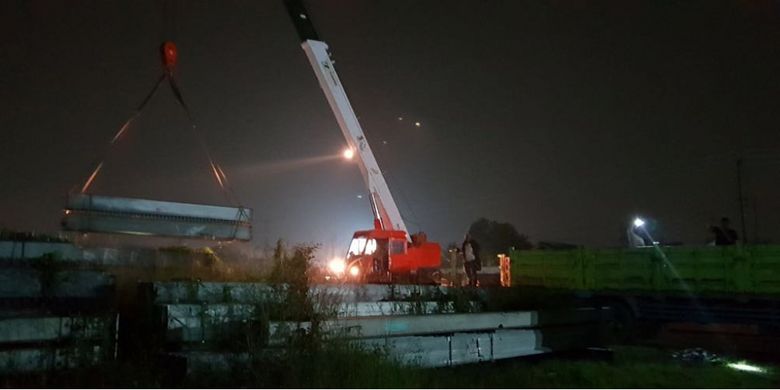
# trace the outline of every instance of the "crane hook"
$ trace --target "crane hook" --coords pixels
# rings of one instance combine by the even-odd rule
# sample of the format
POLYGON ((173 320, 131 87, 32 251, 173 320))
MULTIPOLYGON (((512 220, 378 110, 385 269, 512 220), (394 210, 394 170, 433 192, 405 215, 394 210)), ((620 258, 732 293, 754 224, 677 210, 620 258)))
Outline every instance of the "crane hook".
POLYGON ((175 44, 171 41, 165 41, 161 46, 161 58, 163 67, 166 73, 173 74, 177 61, 177 49, 175 44))

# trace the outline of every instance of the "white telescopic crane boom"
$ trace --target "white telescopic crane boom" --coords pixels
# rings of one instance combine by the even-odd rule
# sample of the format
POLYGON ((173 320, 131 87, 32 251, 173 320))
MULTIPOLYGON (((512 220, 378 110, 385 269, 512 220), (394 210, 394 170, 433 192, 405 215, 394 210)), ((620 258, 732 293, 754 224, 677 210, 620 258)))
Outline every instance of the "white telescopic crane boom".
POLYGON ((335 115, 340 128, 349 146, 356 154, 361 173, 368 188, 372 204, 372 210, 382 229, 404 231, 409 239, 409 233, 389 189, 351 105, 328 52, 328 47, 325 42, 318 40, 307 13, 299 1, 287 1, 288 9, 295 23, 302 41, 301 45, 304 50, 330 106, 335 115))

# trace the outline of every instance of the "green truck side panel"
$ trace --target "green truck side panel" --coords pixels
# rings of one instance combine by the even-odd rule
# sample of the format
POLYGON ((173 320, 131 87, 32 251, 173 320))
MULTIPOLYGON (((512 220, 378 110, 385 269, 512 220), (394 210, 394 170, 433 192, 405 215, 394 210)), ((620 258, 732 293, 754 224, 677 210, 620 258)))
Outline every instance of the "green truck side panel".
POLYGON ((537 250, 526 251, 510 250, 512 278, 513 284, 565 289, 598 291, 611 290, 691 294, 722 294, 726 293, 758 295, 780 294, 780 246, 750 246, 746 247, 667 247, 663 248, 611 249, 537 250))

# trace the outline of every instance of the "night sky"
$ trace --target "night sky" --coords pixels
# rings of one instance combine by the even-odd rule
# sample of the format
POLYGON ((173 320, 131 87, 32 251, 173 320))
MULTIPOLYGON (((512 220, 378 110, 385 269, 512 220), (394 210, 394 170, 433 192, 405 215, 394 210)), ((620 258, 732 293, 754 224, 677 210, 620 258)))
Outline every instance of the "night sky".
MULTIPOLYGON (((728 215, 739 230, 735 159, 743 155, 748 238, 778 242, 780 228, 780 3, 763 1, 410 1, 388 0, 357 1, 313 0, 305 2, 322 39, 329 43, 340 76, 410 229, 423 231, 442 244, 460 240, 471 222, 480 216, 512 223, 534 241, 558 241, 596 246, 617 246, 629 218, 637 213, 654 219, 661 239, 701 245, 708 237, 706 227, 728 215)), ((223 166, 241 203, 254 209, 255 244, 262 246, 280 237, 290 242, 320 242, 328 251, 343 252, 353 231, 372 226, 369 204, 357 166, 334 157, 346 144, 301 48, 282 1, 144 1, 88 1, 68 2, 19 0, 0 2, 0 200, 0 226, 20 230, 57 231, 66 194, 81 185, 106 149, 109 141, 161 74, 158 46, 170 38, 179 48, 178 83, 214 156, 223 166)), ((168 89, 162 89, 109 157, 93 188, 93 193, 201 203, 226 203, 208 170, 207 160, 187 128, 187 118, 168 89)))

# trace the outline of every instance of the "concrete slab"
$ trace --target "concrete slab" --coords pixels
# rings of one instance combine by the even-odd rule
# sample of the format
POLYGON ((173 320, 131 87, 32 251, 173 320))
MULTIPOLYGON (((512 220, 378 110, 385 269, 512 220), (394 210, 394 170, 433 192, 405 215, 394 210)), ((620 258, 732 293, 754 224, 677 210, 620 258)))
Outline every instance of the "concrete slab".
POLYGON ((71 193, 67 201, 66 210, 74 210, 116 213, 141 214, 164 216, 207 219, 228 221, 251 222, 252 210, 248 208, 187 203, 136 198, 130 198, 96 195, 84 193, 71 193))
POLYGON ((110 298, 115 284, 115 280, 114 276, 102 272, 83 270, 68 270, 55 273, 53 282, 50 288, 49 295, 53 297, 62 298, 110 298))
POLYGON ((63 221, 63 228, 68 231, 124 234, 144 236, 182 237, 216 241, 235 240, 247 241, 251 239, 251 228, 247 225, 240 225, 233 222, 182 220, 154 217, 136 217, 120 215, 112 215, 74 211, 65 217, 63 221))
POLYGON ((59 260, 81 259, 81 251, 72 244, 68 243, 34 242, 36 241, 0 241, 0 259, 27 259, 38 258, 48 254, 54 254, 59 260))
POLYGON ((142 285, 142 288, 149 291, 154 304, 196 303, 203 304, 230 303, 242 303, 251 304, 267 302, 278 298, 278 291, 269 285, 260 283, 248 283, 228 282, 224 283, 212 282, 157 282, 142 285))
POLYGON ((18 263, 32 264, 42 256, 52 254, 58 262, 69 264, 79 263, 112 266, 154 266, 159 255, 159 250, 146 248, 112 248, 80 247, 70 243, 59 243, 24 241, 0 241, 0 264, 5 263, 20 264, 18 263))
POLYGON ((85 345, 77 347, 49 347, 0 350, 0 374, 18 374, 81 367, 87 367, 95 365, 104 360, 107 356, 100 345, 85 345))
POLYGON ((0 347, 5 343, 15 343, 57 341, 72 339, 76 339, 80 341, 101 339, 112 340, 113 336, 112 332, 115 328, 115 316, 108 317, 51 317, 29 318, 16 318, 0 319, 0 347))
MULTIPOLYGON (((463 332, 489 331, 518 328, 534 328, 574 324, 597 323, 607 316, 608 310, 568 309, 564 310, 503 312, 495 313, 466 313, 423 315, 403 315, 359 318, 361 317, 341 318, 320 322, 321 329, 335 337, 362 338, 444 334, 463 332)), ((272 341, 283 329, 310 329, 310 323, 280 322, 270 322, 269 333, 272 341)))
MULTIPOLYGON (((271 285, 260 283, 220 283, 198 282, 155 282, 143 287, 152 293, 155 304, 192 302, 205 303, 256 303, 271 299, 275 299, 284 288, 276 289, 271 285)), ((313 285, 309 291, 310 296, 316 301, 331 302, 364 302, 397 301, 412 299, 417 300, 434 300, 450 292, 446 287, 430 286, 400 285, 393 286, 385 285, 365 285, 351 284, 349 285, 313 285)))
POLYGON ((139 235, 152 235, 194 238, 216 240, 251 240, 251 209, 242 207, 231 207, 131 198, 113 197, 79 193, 69 195, 62 223, 65 230, 85 232, 117 233, 139 235))
MULTIPOLYGON (((166 339, 171 342, 205 342, 213 340, 230 329, 235 329, 259 317, 261 308, 257 305, 236 303, 234 304, 167 304, 159 306, 165 326, 166 339)), ((452 308, 435 302, 410 303, 406 302, 360 302, 358 303, 344 303, 333 306, 314 308, 327 315, 332 315, 336 317, 406 316, 413 313, 420 314, 451 312, 452 308)), ((277 338, 286 337, 281 330, 274 328, 273 333, 278 334, 277 338)))
POLYGON ((522 330, 498 330, 494 332, 462 333, 456 333, 451 335, 394 337, 375 339, 359 339, 352 342, 366 348, 384 351, 391 357, 404 364, 421 367, 442 367, 466 364, 545 353, 550 351, 540 346, 539 336, 542 331, 531 329, 522 330))
POLYGON ((42 297, 42 285, 38 272, 30 268, 3 268, 0 272, 0 298, 37 298, 42 297))
POLYGON ((66 299, 71 298, 100 299, 109 297, 115 283, 113 276, 98 271, 78 270, 67 270, 46 272, 29 267, 2 267, 0 271, 0 298, 42 298, 49 297, 66 299))

